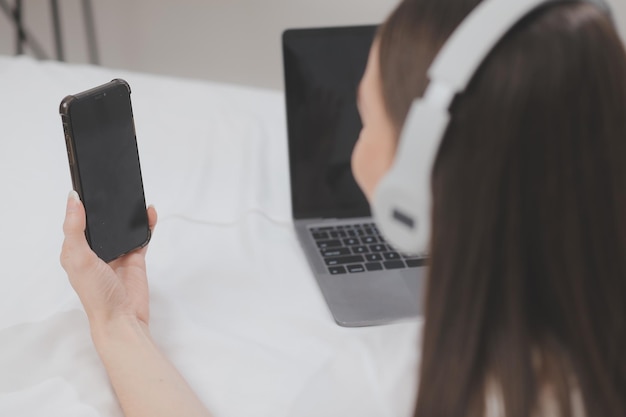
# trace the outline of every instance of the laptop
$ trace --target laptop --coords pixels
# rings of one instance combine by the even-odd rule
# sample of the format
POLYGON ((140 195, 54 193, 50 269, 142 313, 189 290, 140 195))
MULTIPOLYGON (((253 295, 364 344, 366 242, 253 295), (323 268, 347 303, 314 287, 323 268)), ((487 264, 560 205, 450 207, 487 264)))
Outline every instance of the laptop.
POLYGON ((414 318, 421 315, 426 256, 406 256, 393 249, 380 234, 371 216, 369 204, 353 178, 351 167, 351 154, 362 126, 356 105, 356 92, 365 69, 370 47, 376 31, 376 26, 344 27, 304 29, 291 29, 284 32, 282 37, 292 209, 296 234, 334 319, 340 326, 353 327, 385 324, 414 318))

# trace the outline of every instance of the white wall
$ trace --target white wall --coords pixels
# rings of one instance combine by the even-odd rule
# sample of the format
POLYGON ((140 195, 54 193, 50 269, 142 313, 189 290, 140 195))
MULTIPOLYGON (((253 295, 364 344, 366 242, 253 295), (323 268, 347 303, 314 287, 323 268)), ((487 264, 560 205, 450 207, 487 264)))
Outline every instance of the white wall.
MULTIPOLYGON (((380 23, 399 0, 93 0, 98 40, 102 64, 110 67, 162 74, 199 78, 279 89, 283 88, 280 45, 280 35, 285 28, 296 27, 380 23)), ((67 59, 73 62, 87 62, 87 55, 79 0, 60 0, 67 59)), ((50 54, 54 53, 48 1, 24 1, 26 24, 50 54)), ((8 20, 0 14, 0 54, 12 54, 14 50, 14 35, 8 20)), ((622 29, 622 33, 626 33, 626 0, 609 0, 613 5, 622 29)))
MULTIPOLYGON (((215 80, 280 89, 282 88, 282 61, 280 47, 280 37, 283 29, 294 27, 380 23, 395 5, 398 0, 157 0, 92 0, 102 64, 110 67, 215 80)), ((87 62, 79 0, 59 0, 62 9, 66 35, 64 39, 68 49, 68 60, 78 62, 87 62)), ((53 51, 52 32, 47 1, 25 1, 25 22, 49 52, 53 51)), ((7 20, 0 14, 0 53, 12 54, 14 50, 14 39, 7 20)))

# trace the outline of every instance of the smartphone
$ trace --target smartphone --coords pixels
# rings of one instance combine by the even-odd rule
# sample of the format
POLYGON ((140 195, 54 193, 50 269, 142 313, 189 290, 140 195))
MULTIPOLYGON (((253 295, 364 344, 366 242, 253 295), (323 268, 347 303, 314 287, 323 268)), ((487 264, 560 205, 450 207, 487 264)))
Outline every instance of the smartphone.
POLYGON ((104 261, 109 262, 147 244, 150 239, 150 233, 130 96, 131 91, 128 83, 120 79, 115 79, 108 83, 83 92, 65 97, 60 104, 60 109, 73 187, 80 196, 86 211, 86 237, 92 250, 104 261))

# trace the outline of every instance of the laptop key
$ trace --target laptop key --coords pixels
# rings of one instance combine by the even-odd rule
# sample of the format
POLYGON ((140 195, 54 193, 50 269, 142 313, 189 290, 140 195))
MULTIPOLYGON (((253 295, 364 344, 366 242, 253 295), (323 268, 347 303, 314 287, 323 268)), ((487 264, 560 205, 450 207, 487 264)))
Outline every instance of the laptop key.
POLYGON ((383 252, 387 251, 387 247, 385 245, 381 244, 373 244, 375 245, 370 245, 370 251, 373 252, 383 252))
POLYGON ((405 265, 403 261, 399 260, 394 260, 392 261, 387 261, 383 262, 385 269, 398 269, 405 268, 405 265))
POLYGON ((365 246, 353 246, 352 249, 353 253, 357 254, 361 254, 368 253, 369 251, 367 247, 365 246))
POLYGON ((382 255, 378 253, 372 253, 374 254, 369 254, 365 255, 366 260, 371 262, 375 262, 382 261, 383 259, 382 255))
POLYGON ((333 257, 325 258, 325 262, 327 266, 343 265, 348 264, 352 264, 365 261, 361 255, 353 255, 351 256, 347 256, 333 257))
POLYGON ((422 258, 420 259, 408 259, 405 261, 408 267, 412 268, 415 267, 425 266, 426 264, 426 258, 422 258))
POLYGON ((340 240, 324 240, 322 241, 317 241, 317 244, 320 249, 338 247, 344 246, 340 240))
POLYGON ((328 268, 330 274, 334 275, 345 274, 348 272, 344 266, 334 266, 328 268))
POLYGON ((346 231, 347 236, 351 237, 355 237, 357 236, 355 230, 351 229, 347 230, 346 231))
POLYGON ((373 236, 368 236, 361 238, 362 243, 365 244, 373 244, 378 243, 378 240, 373 236))
POLYGON ((335 229, 333 226, 326 226, 324 227, 318 227, 310 228, 309 230, 312 232, 322 232, 331 231, 335 229))
POLYGON ((396 252, 386 252, 388 253, 383 253, 384 258, 387 260, 394 260, 401 259, 399 254, 396 252))
POLYGON ((314 239, 316 240, 320 240, 329 239, 329 234, 326 232, 314 232, 316 233, 312 233, 314 239))
POLYGON ((368 271, 376 271, 383 270, 383 265, 379 262, 369 262, 371 263, 366 263, 365 266, 368 271))
POLYGON ((338 256, 351 255, 351 252, 349 248, 341 247, 339 248, 332 248, 322 249, 321 252, 324 257, 334 257, 338 256))
POLYGON ((360 243, 358 239, 354 238, 346 238, 348 239, 343 239, 343 243, 347 246, 352 246, 359 245, 360 243))
POLYGON ((365 272, 365 269, 363 265, 359 264, 355 264, 353 265, 349 265, 347 266, 348 272, 352 273, 356 273, 365 272))

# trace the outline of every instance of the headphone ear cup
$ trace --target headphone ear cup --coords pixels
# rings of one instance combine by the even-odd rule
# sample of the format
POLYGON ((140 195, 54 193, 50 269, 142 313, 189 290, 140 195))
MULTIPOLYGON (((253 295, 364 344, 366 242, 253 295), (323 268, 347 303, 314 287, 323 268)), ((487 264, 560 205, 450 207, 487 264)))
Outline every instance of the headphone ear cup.
POLYGON ((432 170, 439 146, 448 124, 450 116, 446 109, 432 106, 426 101, 419 99, 413 102, 401 134, 393 165, 390 170, 380 182, 375 192, 371 208, 375 220, 383 235, 392 246, 403 253, 414 254, 427 252, 430 240, 431 218, 431 188, 430 183, 432 170))

